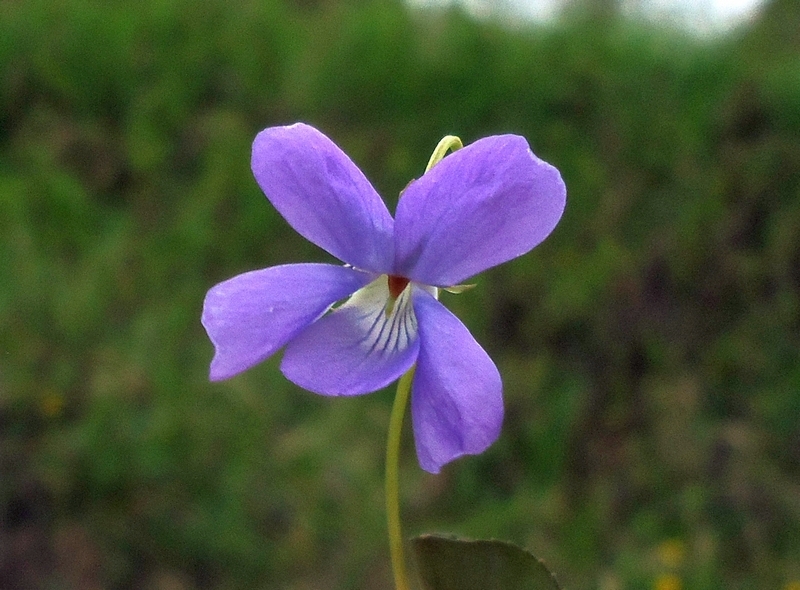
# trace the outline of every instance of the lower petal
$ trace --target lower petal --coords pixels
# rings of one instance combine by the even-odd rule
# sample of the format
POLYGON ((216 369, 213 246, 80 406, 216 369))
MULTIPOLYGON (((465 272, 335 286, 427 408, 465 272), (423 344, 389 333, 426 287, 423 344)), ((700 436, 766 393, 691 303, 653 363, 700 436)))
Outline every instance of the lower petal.
POLYGON ((215 381, 229 378, 264 360, 282 347, 299 332, 322 314, 334 303, 353 293, 373 279, 373 275, 345 267, 323 264, 296 264, 280 266, 244 273, 214 286, 207 294, 204 304, 202 322, 215 348, 215 353, 210 370, 210 379, 215 381))
POLYGON ((389 299, 387 276, 383 275, 355 294, 349 301, 312 324, 288 344, 280 369, 287 378, 301 387, 322 395, 358 395, 381 389, 397 379, 411 367, 418 354, 417 322, 410 301, 410 288, 404 291, 388 313, 386 304, 389 299))
POLYGON ((502 382, 498 371, 492 360, 475 340, 460 320, 429 294, 419 290, 414 295, 414 306, 419 325, 420 348, 412 388, 412 420, 418 458, 422 468, 431 473, 438 473, 443 465, 463 455, 481 453, 498 438, 503 418, 502 382))

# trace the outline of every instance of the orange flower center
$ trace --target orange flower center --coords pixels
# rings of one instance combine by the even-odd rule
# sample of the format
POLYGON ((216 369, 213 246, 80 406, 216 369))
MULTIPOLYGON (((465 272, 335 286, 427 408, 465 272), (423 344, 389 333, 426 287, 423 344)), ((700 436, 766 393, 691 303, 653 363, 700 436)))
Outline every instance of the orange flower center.
POLYGON ((389 293, 392 299, 397 299, 402 292, 410 282, 409 279, 403 277, 392 275, 388 275, 388 287, 389 293))

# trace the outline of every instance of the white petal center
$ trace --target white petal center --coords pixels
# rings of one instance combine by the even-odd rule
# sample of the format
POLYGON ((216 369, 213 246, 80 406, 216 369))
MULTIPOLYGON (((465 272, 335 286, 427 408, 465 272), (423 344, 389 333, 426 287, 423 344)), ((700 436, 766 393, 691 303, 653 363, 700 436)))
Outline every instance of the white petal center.
POLYGON ((392 354, 406 349, 417 337, 417 322, 411 302, 411 282, 406 286, 394 302, 389 291, 387 275, 382 275, 353 294, 339 309, 354 312, 356 322, 364 334, 361 345, 367 354, 392 354))

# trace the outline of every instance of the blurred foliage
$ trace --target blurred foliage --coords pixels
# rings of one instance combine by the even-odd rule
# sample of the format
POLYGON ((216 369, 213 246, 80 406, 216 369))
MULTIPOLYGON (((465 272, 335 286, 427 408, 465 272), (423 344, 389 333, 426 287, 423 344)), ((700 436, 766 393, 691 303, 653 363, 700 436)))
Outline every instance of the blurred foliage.
POLYGON ((552 237, 528 256, 483 274, 473 292, 444 298, 494 357, 504 378, 508 417, 500 440, 484 455, 460 460, 435 477, 419 471, 407 432, 402 493, 408 534, 434 530, 514 540, 546 560, 568 589, 708 589, 795 588, 800 580, 800 367, 800 21, 794 0, 775 0, 751 27, 710 40, 612 18, 599 23, 578 15, 548 28, 472 21, 459 11, 417 12, 390 1, 311 2, 143 0, 137 3, 90 0, 0 2, 0 587, 12 589, 370 589, 390 586, 381 483, 383 446, 392 393, 332 401, 299 390, 282 379, 275 358, 222 385, 206 382, 212 349, 198 321, 206 289, 241 271, 287 262, 330 258, 297 236, 267 203, 249 172, 250 141, 265 126, 303 120, 321 128, 355 160, 389 202, 419 173, 440 137, 454 132, 467 143, 489 133, 512 132, 527 136, 537 154, 560 167, 569 191, 567 213, 552 237))

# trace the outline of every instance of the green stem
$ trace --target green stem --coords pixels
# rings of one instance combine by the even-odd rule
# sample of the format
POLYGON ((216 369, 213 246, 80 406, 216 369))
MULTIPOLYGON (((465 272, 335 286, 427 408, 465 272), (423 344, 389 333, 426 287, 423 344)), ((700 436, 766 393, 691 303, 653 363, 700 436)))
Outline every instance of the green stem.
POLYGON ((398 384, 389 424, 386 458, 385 490, 390 552, 396 590, 410 590, 406 572, 404 556, 404 542, 401 530, 399 495, 399 460, 402 426, 409 397, 415 368, 413 367, 401 377, 398 384))
MULTIPOLYGON (((386 458, 385 491, 390 552, 396 590, 410 590, 404 559, 404 541, 401 528, 399 494, 399 462, 402 426, 411 390, 415 367, 413 366, 399 379, 389 425, 386 458)), ((456 151, 464 146, 458 137, 447 135, 439 142, 431 156, 425 171, 426 173, 445 157, 448 150, 456 151)))
POLYGON ((455 151, 464 147, 461 141, 457 136, 448 135, 440 140, 430 158, 425 171, 426 173, 436 164, 443 159, 448 149, 455 151))

